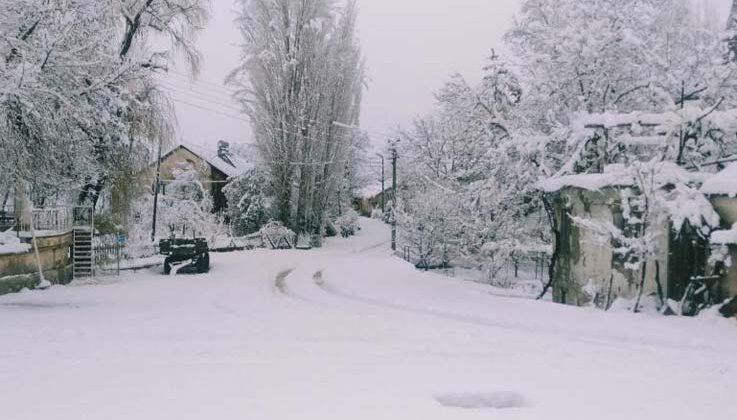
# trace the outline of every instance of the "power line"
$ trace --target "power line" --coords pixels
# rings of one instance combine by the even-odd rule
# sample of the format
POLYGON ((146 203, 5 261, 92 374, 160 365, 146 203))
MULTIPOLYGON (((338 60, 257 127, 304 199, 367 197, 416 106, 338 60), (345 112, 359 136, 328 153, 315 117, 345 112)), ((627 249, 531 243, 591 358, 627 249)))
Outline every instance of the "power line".
POLYGON ((172 92, 176 92, 177 94, 186 96, 190 99, 196 99, 204 102, 210 105, 216 105, 221 107, 226 108, 230 111, 240 112, 240 108, 239 110, 234 103, 230 103, 220 102, 211 98, 208 98, 198 94, 194 91, 187 91, 183 90, 170 86, 166 85, 162 85, 165 89, 172 92))
POLYGON ((217 110, 200 105, 189 102, 181 99, 175 98, 171 98, 172 101, 197 108, 202 110, 211 112, 226 117, 245 122, 249 123, 251 122, 247 119, 217 110))
POLYGON ((218 83, 199 78, 191 78, 191 77, 178 72, 174 70, 170 70, 167 74, 168 75, 183 81, 193 84, 207 85, 214 88, 226 91, 229 93, 236 93, 236 89, 230 88, 222 83, 218 83))
POLYGON ((214 99, 222 100, 233 101, 234 95, 233 93, 229 93, 221 92, 207 88, 203 88, 199 85, 195 85, 186 83, 175 79, 160 79, 159 83, 167 86, 171 86, 189 91, 195 92, 201 95, 205 95, 213 98, 214 99))

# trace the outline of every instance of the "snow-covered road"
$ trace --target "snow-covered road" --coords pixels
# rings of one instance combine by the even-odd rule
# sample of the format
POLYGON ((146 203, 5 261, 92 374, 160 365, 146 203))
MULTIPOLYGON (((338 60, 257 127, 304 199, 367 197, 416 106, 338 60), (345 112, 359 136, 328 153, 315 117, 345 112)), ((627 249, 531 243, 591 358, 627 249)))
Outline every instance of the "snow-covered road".
POLYGON ((0 297, 0 419, 5 420, 119 420, 299 420, 303 419, 378 420, 401 419, 691 420, 695 419, 726 420, 737 418, 737 323, 721 319, 683 319, 603 312, 491 295, 488 287, 419 272, 388 253, 387 227, 366 219, 362 233, 356 238, 331 240, 323 250, 306 252, 254 251, 213 256, 213 270, 208 275, 167 277, 150 273, 0 297))

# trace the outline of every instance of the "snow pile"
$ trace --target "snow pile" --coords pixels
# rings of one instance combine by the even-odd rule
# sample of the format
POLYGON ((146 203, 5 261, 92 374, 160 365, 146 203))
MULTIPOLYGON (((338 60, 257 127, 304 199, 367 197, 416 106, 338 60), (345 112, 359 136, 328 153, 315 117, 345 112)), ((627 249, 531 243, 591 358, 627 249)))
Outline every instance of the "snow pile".
POLYGON ((347 237, 355 235, 360 229, 359 220, 359 215, 353 210, 351 209, 344 214, 335 219, 334 225, 342 237, 347 237))
POLYGON ((711 236, 711 243, 717 245, 733 245, 737 244, 737 223, 729 230, 722 230, 713 232, 711 236))
POLYGON ((0 232, 0 254, 13 254, 22 253, 26 252, 30 250, 30 245, 20 242, 19 238, 17 238, 13 232, 8 231, 6 232, 0 232))
POLYGON ((732 198, 737 197, 737 163, 733 163, 725 169, 712 177, 705 181, 701 189, 701 192, 708 195, 726 195, 732 198))

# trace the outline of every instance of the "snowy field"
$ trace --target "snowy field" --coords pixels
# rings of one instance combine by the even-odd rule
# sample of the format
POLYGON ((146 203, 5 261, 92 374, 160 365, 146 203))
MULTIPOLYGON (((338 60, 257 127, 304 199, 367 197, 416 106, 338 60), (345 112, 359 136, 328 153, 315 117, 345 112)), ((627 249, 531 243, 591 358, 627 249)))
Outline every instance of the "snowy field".
POLYGON ((0 297, 0 419, 5 420, 167 420, 408 419, 685 420, 727 420, 737 418, 737 322, 714 318, 683 319, 603 312, 493 295, 488 287, 420 272, 389 254, 386 227, 367 219, 358 238, 332 240, 324 250, 305 252, 255 251, 213 255, 213 269, 209 275, 168 277, 151 272, 0 297))

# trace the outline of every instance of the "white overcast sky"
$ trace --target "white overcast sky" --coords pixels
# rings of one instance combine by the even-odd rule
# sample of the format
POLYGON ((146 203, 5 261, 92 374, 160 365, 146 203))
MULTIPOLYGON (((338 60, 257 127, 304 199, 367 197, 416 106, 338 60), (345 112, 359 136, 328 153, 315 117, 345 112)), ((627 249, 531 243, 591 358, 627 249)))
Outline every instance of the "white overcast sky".
MULTIPOLYGON (((369 83, 363 104, 362 125, 372 136, 374 144, 378 146, 384 141, 383 134, 390 133, 399 125, 408 125, 415 116, 431 111, 434 103, 433 95, 452 74, 461 73, 472 81, 479 80, 482 67, 492 48, 500 49, 502 36, 512 23, 521 0, 360 0, 359 35, 367 62, 369 83)), ((186 143, 213 147, 219 139, 241 144, 251 142, 251 135, 247 119, 230 99, 230 90, 223 85, 224 77, 238 64, 240 35, 234 23, 237 0, 212 0, 212 19, 198 42, 204 58, 202 74, 192 83, 183 70, 166 76, 163 84, 171 93, 176 105, 180 140, 186 143)), ((719 9, 721 15, 732 0, 692 0, 706 3, 707 7, 719 9)))
MULTIPOLYGON (((462 73, 470 79, 478 79, 485 60, 492 48, 499 45, 504 32, 512 22, 519 0, 360 0, 359 35, 367 62, 369 83, 363 104, 362 126, 371 133, 376 144, 383 142, 382 133, 390 132, 400 124, 408 124, 414 116, 427 112, 432 108, 434 101, 432 94, 454 73, 462 73)), ((183 69, 166 77, 164 83, 174 99, 177 111, 180 139, 188 144, 213 145, 219 140, 234 142, 247 142, 251 140, 249 125, 229 98, 228 90, 222 83, 225 77, 238 63, 240 35, 234 24, 236 0, 213 0, 212 20, 198 41, 204 60, 203 70, 196 81, 190 83, 183 69)))

